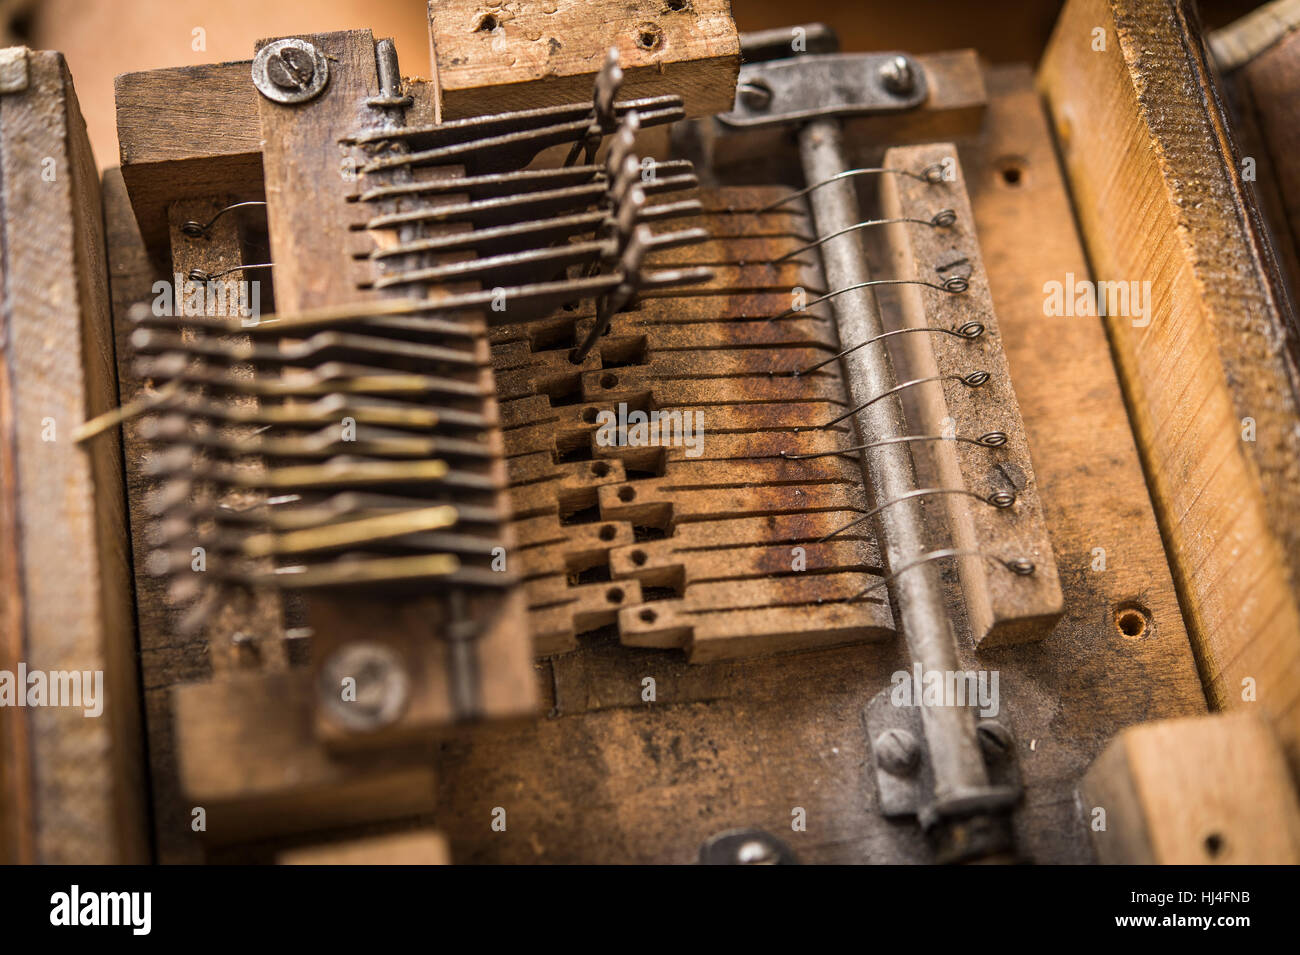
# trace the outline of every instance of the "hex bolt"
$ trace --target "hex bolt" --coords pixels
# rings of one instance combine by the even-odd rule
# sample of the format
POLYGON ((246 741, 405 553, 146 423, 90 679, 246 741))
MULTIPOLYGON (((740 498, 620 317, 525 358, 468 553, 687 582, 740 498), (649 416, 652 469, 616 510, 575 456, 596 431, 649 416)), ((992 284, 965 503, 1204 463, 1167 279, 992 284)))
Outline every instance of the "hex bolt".
POLYGON ((1008 728, 999 721, 991 719, 980 720, 976 728, 977 738, 985 755, 991 759, 1005 759, 1014 751, 1015 745, 1014 737, 1008 728))
POLYGON ((872 743, 877 762, 882 770, 896 776, 909 776, 916 772, 920 759, 920 752, 917 739, 910 731, 897 728, 890 728, 879 734, 872 743))
POLYGON ((882 84, 888 92, 897 96, 906 96, 914 90, 916 83, 915 71, 909 59, 901 54, 892 57, 880 67, 879 74, 882 84))
POLYGON ((754 111, 763 111, 769 108, 773 97, 772 89, 764 79, 749 79, 739 86, 739 100, 747 108, 754 111))

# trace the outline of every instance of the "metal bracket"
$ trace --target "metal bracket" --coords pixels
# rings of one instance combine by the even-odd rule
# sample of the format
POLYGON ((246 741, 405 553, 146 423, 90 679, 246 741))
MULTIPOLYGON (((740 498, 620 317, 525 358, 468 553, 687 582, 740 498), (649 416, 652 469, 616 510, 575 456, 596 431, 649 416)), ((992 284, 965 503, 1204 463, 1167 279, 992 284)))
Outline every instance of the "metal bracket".
POLYGON ((1022 788, 1014 737, 1003 720, 981 719, 976 728, 989 777, 989 788, 980 793, 972 793, 958 803, 940 808, 935 802, 933 776, 924 740, 920 706, 897 706, 891 699, 892 690, 887 689, 876 694, 862 712, 869 740, 881 814, 889 818, 914 817, 927 830, 946 812, 1004 808, 1019 800, 1022 788))
POLYGON ((831 116, 849 116, 902 111, 918 107, 927 100, 928 90, 924 70, 913 58, 901 53, 806 55, 780 60, 744 64, 739 73, 734 110, 716 117, 723 126, 742 129, 784 124, 831 116))

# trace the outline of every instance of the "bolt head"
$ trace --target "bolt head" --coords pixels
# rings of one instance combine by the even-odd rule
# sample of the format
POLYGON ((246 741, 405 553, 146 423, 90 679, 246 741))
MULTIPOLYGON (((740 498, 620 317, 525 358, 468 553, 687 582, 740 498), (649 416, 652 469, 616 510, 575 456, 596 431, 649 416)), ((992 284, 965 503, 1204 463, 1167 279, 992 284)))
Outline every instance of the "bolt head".
POLYGON ((764 111, 770 106, 773 96, 771 88, 765 80, 756 78, 744 81, 739 88, 738 97, 742 105, 753 111, 764 111))
POLYGON ((916 737, 909 731, 897 728, 891 728, 880 733, 873 742, 873 749, 879 767, 884 771, 897 776, 909 776, 915 773, 920 764, 920 748, 916 737))
POLYGON ((915 89, 916 77, 914 69, 908 57, 897 55, 892 57, 881 66, 879 73, 882 84, 888 92, 900 96, 908 95, 915 89))
POLYGON ((410 682, 404 663, 395 651, 382 644, 359 641, 344 646, 326 660, 320 671, 318 686, 318 697, 325 712, 335 721, 348 729, 360 731, 376 730, 396 722, 405 711, 410 698, 410 682), (344 696, 345 680, 353 681, 349 686, 355 693, 344 696))
POLYGON ((985 755, 992 759, 1003 759, 1007 757, 1014 751, 1015 745, 1014 737, 1008 728, 999 721, 991 719, 980 720, 976 728, 977 738, 985 755))

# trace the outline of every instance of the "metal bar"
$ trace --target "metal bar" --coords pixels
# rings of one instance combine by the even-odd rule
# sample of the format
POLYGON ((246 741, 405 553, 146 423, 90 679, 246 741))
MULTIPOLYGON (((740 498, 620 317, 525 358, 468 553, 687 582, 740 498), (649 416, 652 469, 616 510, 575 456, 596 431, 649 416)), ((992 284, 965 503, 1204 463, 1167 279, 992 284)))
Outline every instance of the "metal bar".
MULTIPOLYGON (((909 435, 900 398, 896 395, 866 405, 853 418, 863 441, 874 442, 862 452, 863 472, 877 501, 900 501, 876 515, 879 541, 890 568, 902 567, 928 550, 920 499, 906 496, 918 488, 910 444, 905 442, 879 443, 909 435)), ((922 723, 934 773, 935 809, 963 804, 989 789, 989 779, 976 736, 973 712, 967 707, 921 707, 922 723)), ((896 577, 890 587, 895 614, 914 662, 920 662, 926 672, 958 670, 955 641, 936 567, 926 563, 896 577)), ((817 184, 850 168, 844 153, 838 119, 816 119, 802 128, 798 139, 806 182, 817 184)), ((890 391, 898 385, 889 355, 884 348, 854 350, 843 357, 846 382, 855 406, 890 391)), ((855 187, 851 179, 838 179, 808 196, 818 236, 842 231, 861 221, 855 187)), ((828 289, 848 288, 870 281, 860 233, 848 231, 824 242, 821 251, 828 289)), ((842 342, 857 342, 878 336, 885 332, 872 290, 860 288, 837 297, 832 307, 842 342)))

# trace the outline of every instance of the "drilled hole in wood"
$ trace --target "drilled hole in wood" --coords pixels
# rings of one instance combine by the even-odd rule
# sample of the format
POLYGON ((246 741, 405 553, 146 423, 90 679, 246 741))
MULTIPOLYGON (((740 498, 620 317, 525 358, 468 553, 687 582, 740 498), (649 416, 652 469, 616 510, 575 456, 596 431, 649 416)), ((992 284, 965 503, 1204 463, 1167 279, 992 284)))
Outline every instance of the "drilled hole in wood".
POLYGON ((632 562, 638 566, 642 566, 646 563, 648 558, 645 552, 640 550, 632 552, 631 557, 632 562))
POLYGON ((663 35, 659 27, 653 24, 643 24, 638 27, 636 44, 643 50, 656 50, 663 44, 663 35))
POLYGON ((602 388, 610 389, 615 387, 618 383, 618 379, 616 375, 610 374, 606 374, 601 377, 600 382, 602 388))
POLYGON ((639 617, 643 622, 652 623, 657 619, 657 613, 651 609, 644 609, 639 613, 639 617))
POLYGON ((688 0, 667 0, 666 4, 669 11, 676 12, 680 12, 688 8, 688 0))
POLYGON ((1131 639, 1138 639, 1144 636, 1149 628, 1149 616, 1144 608, 1130 605, 1118 608, 1115 613, 1115 626, 1122 636, 1131 639))
POLYGON ((1027 161, 1021 156, 1004 156, 997 161, 996 165, 999 184, 1007 188, 1015 189, 1024 185, 1027 175, 1027 161))
POLYGON ((600 461, 593 463, 591 469, 592 473, 597 477, 604 477, 608 475, 611 469, 608 462, 600 461))
POLYGON ((476 28, 477 32, 490 32, 496 29, 498 25, 498 21, 495 16, 491 14, 487 14, 481 18, 476 28))
POLYGON ((619 489, 618 496, 619 500, 625 502, 629 502, 635 499, 636 494, 635 489, 630 486, 625 486, 619 489))
POLYGON ((606 593, 607 600, 611 603, 619 603, 623 601, 625 595, 622 589, 618 588, 612 588, 606 593))
POLYGON ((599 536, 602 541, 612 541, 617 535, 617 529, 612 525, 604 525, 599 532, 599 536))

